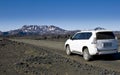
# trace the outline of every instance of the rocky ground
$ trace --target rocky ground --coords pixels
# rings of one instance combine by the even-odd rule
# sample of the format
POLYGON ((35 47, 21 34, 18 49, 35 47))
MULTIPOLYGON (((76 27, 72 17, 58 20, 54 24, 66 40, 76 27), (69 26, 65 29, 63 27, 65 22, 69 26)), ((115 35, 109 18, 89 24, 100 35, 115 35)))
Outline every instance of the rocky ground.
POLYGON ((8 40, 6 39, 2 39, 4 40, 0 40, 0 75, 120 75, 120 73, 112 70, 107 70, 109 69, 102 68, 87 64, 78 62, 69 58, 64 57, 55 52, 48 49, 44 49, 40 47, 27 44, 17 42, 8 40))

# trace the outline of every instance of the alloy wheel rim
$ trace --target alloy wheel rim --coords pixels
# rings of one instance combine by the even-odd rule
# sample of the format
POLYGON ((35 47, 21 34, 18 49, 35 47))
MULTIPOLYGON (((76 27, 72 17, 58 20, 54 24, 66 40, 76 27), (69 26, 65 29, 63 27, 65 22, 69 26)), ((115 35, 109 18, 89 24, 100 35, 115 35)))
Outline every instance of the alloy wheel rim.
POLYGON ((66 53, 69 54, 69 52, 70 54, 69 49, 67 46, 66 53))
POLYGON ((87 52, 84 52, 84 59, 88 60, 86 59, 88 59, 88 55, 87 52))

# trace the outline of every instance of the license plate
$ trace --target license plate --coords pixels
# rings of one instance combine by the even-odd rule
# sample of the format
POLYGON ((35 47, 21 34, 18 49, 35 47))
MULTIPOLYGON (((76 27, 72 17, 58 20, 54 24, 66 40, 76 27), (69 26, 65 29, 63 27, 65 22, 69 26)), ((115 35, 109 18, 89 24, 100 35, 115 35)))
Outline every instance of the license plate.
POLYGON ((112 45, 112 43, 104 43, 104 47, 111 47, 112 45))

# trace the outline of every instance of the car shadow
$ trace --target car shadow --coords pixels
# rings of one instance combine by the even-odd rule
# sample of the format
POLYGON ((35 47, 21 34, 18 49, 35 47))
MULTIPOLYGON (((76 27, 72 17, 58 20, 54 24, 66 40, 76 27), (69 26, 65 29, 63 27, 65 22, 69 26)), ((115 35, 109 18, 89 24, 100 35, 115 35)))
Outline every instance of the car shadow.
MULTIPOLYGON (((91 61, 95 61, 99 60, 106 61, 111 61, 120 60, 120 52, 117 52, 119 53, 108 55, 96 55, 92 57, 91 61)), ((73 53, 71 56, 77 56, 84 57, 82 55, 76 54, 73 53)))
POLYGON ((92 61, 99 60, 107 61, 111 61, 120 60, 120 52, 118 52, 118 53, 110 55, 99 55, 93 56, 93 57, 92 61))

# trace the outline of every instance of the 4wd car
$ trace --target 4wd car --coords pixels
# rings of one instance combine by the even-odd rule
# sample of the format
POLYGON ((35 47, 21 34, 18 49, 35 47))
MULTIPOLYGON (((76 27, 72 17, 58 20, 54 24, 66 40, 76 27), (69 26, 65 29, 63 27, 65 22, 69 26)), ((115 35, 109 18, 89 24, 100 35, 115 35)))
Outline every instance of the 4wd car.
POLYGON ((65 42, 65 46, 66 54, 69 55, 72 53, 80 54, 83 55, 83 58, 88 61, 89 60, 91 59, 93 55, 98 55, 109 54, 113 54, 118 53, 118 42, 116 37, 112 31, 106 30, 93 30, 91 31, 84 31, 78 32, 65 42))

